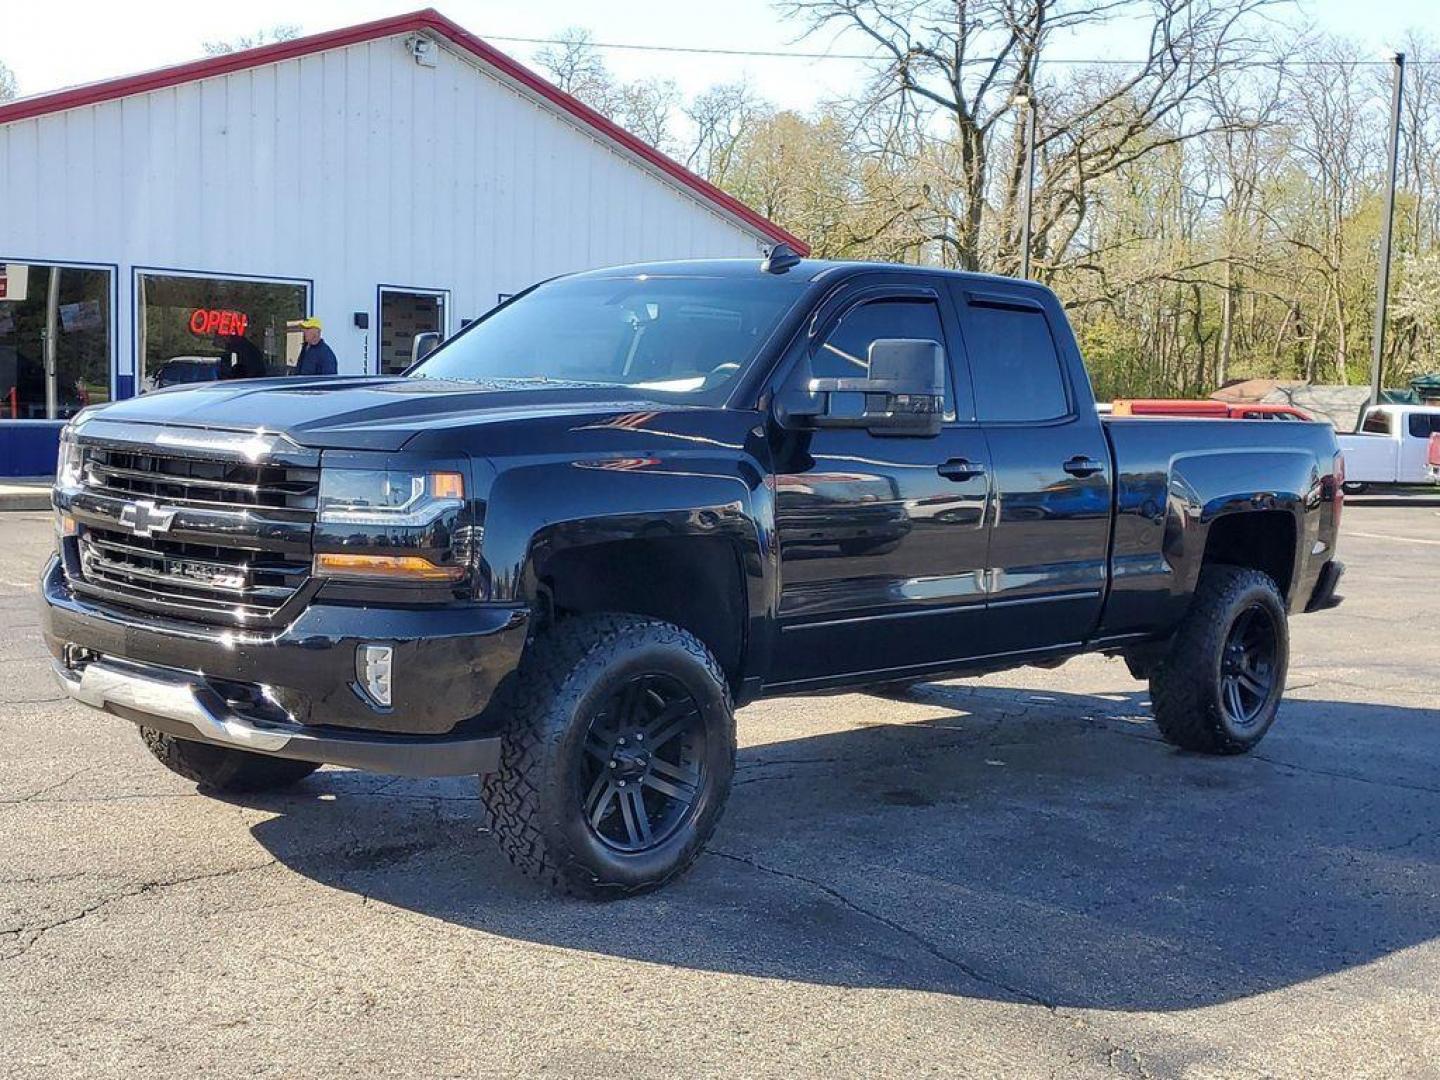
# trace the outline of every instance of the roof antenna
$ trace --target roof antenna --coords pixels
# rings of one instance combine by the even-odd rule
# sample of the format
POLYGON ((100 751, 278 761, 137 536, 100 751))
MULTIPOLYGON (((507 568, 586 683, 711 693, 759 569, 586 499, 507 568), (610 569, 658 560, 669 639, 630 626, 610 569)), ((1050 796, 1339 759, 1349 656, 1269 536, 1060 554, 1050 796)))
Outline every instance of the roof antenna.
POLYGON ((764 258, 761 264, 761 271, 765 273, 782 274, 802 262, 802 257, 788 244, 781 242, 764 249, 764 258))

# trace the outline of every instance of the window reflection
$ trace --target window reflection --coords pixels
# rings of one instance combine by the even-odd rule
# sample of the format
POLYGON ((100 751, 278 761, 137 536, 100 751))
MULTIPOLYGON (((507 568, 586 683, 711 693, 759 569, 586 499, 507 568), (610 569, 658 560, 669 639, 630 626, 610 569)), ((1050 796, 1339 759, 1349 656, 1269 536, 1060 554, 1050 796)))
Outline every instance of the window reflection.
MULTIPOLYGON (((227 379, 285 375, 288 361, 287 323, 307 315, 307 287, 300 283, 251 281, 220 278, 139 273, 136 280, 142 366, 141 391, 227 379)), ((298 339, 290 344, 298 350, 298 339)))
POLYGON ((24 264, 1 260, 0 291, 0 419, 33 420, 64 420, 85 406, 110 400, 111 314, 112 283, 110 270, 34 263, 24 264))

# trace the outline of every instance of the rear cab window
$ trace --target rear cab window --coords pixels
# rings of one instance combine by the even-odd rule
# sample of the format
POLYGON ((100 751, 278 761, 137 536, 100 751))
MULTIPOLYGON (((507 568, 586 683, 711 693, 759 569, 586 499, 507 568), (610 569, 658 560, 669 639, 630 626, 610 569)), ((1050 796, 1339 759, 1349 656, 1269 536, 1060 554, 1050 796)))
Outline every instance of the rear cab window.
POLYGON ((1365 433, 1390 434, 1391 430, 1390 416, 1388 412, 1378 411, 1373 411, 1366 416, 1361 429, 1365 433))
POLYGON ((1043 308, 1027 298, 973 291, 960 286, 956 291, 974 391, 977 418, 982 422, 1044 422, 1064 419, 1073 413, 1062 361, 1043 308))

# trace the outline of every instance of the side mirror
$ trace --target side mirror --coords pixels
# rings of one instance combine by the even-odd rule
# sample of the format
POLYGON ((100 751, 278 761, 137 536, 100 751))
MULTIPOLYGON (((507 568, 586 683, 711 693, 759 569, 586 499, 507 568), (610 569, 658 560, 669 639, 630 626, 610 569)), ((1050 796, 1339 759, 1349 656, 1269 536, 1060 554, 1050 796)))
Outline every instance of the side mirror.
POLYGON ((874 340, 868 352, 868 374, 857 378, 809 379, 807 401, 790 405, 785 411, 788 416, 810 416, 815 427, 863 427, 878 435, 930 437, 939 433, 943 417, 944 355, 941 345, 931 340, 890 338, 874 340))
POLYGON ((415 364, 437 349, 442 341, 442 334, 437 331, 428 331, 415 334, 412 340, 411 355, 411 365, 415 364))

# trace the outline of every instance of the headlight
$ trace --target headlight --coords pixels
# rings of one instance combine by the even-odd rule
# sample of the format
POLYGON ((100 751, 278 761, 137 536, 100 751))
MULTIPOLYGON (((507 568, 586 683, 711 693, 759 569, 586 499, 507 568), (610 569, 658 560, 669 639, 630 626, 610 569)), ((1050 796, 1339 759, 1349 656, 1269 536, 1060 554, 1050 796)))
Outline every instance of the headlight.
POLYGON ((66 490, 77 489, 82 486, 83 476, 83 464, 80 448, 74 437, 71 426, 67 425, 62 431, 60 438, 55 484, 57 489, 66 490))
POLYGON ((319 521, 328 524, 371 525, 421 527, 428 525, 446 511, 464 507, 463 476, 457 472, 420 473, 385 470, 322 469, 318 501, 319 521))

